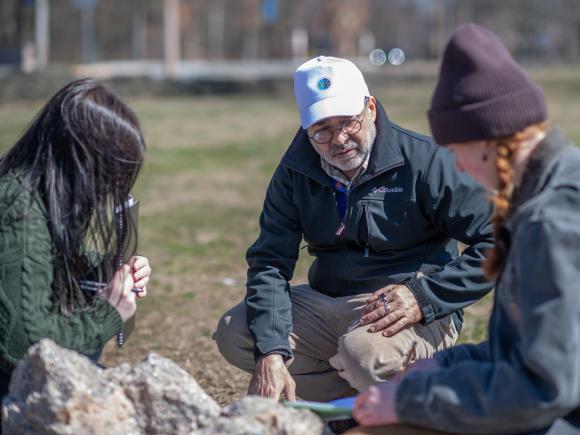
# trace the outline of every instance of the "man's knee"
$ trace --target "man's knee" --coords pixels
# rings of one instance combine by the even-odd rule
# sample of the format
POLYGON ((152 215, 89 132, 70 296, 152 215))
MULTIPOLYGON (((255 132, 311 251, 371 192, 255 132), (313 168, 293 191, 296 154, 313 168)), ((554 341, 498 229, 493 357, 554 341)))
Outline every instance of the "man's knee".
POLYGON ((380 333, 369 333, 365 327, 358 328, 340 338, 336 355, 332 357, 330 361, 331 365, 339 371, 339 375, 348 381, 352 387, 361 390, 375 383, 384 381, 395 375, 405 368, 405 363, 413 363, 416 359, 432 357, 435 352, 452 346, 457 339, 458 335, 451 318, 447 317, 436 321, 426 326, 418 324, 403 330, 391 337, 385 337, 380 333), (410 352, 415 345, 415 352, 410 352))
POLYGON ((380 333, 370 333, 364 328, 359 328, 341 337, 338 344, 337 354, 331 358, 330 362, 332 366, 338 370, 340 376, 347 380, 352 387, 360 391, 375 383, 386 380, 400 372, 404 367, 406 357, 412 346, 412 337, 403 331, 391 337, 385 337, 380 333))
POLYGON ((242 302, 229 310, 220 318, 217 328, 212 337, 216 342, 219 351, 222 355, 230 364, 247 371, 253 371, 254 364, 253 357, 253 340, 247 325, 245 304, 242 302))

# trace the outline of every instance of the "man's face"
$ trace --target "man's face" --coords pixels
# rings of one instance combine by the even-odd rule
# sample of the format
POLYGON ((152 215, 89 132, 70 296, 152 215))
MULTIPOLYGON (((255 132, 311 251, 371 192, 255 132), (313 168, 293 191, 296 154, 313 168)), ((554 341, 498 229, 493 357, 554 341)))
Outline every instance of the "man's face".
POLYGON ((332 117, 324 119, 308 128, 307 132, 311 143, 317 152, 329 163, 344 172, 349 172, 357 170, 365 160, 376 137, 376 128, 375 123, 376 107, 374 98, 370 97, 362 113, 353 117, 332 117), (331 132, 332 136, 327 143, 319 143, 314 139, 324 130, 331 132), (348 133, 355 130, 357 133, 348 133), (356 131, 358 125, 360 130, 356 131), (356 128, 348 128, 352 126, 356 128))

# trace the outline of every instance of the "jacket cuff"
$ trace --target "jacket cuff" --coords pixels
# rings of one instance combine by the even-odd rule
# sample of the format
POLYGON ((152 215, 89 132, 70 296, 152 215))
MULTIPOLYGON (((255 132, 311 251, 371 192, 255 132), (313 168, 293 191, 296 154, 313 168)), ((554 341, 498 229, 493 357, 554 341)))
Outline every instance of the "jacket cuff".
POLYGON ((259 342, 255 344, 254 351, 254 355, 255 363, 260 357, 273 353, 281 354, 284 358, 285 363, 286 362, 294 357, 288 344, 287 339, 285 344, 271 340, 264 342, 259 342))
POLYGON ((99 306, 98 312, 103 313, 99 317, 98 323, 99 323, 101 330, 101 334, 105 341, 107 341, 118 333, 123 330, 123 320, 115 307, 105 300, 98 299, 93 302, 97 305, 102 305, 102 310, 99 306))
POLYGON ((435 315, 433 307, 429 300, 425 291, 422 287, 420 283, 420 278, 414 278, 405 283, 410 289, 414 295, 416 299, 420 309, 423 315, 423 318, 420 323, 427 325, 435 320, 435 315))
POLYGON ((284 363, 287 368, 290 366, 294 359, 292 355, 283 350, 276 350, 257 356, 255 356, 255 359, 256 363, 258 359, 262 356, 266 356, 276 354, 281 355, 284 363))

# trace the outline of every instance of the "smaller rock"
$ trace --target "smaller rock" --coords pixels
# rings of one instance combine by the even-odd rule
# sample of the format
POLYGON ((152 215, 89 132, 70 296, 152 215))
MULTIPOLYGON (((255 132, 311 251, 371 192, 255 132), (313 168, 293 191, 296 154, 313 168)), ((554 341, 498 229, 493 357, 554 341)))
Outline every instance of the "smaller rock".
POLYGON ((286 407, 274 400, 253 396, 247 396, 241 400, 222 409, 220 415, 212 421, 208 422, 208 426, 199 432, 200 435, 224 434, 237 435, 301 435, 305 434, 314 435, 328 435, 333 434, 314 413, 306 410, 299 410, 286 407))
POLYGON ((207 395, 190 375, 171 360, 151 353, 146 359, 134 367, 125 364, 105 371, 104 376, 111 383, 120 385, 135 408, 139 427, 143 433, 162 434, 189 433, 204 425, 210 418, 218 415, 220 411, 219 405, 207 395))

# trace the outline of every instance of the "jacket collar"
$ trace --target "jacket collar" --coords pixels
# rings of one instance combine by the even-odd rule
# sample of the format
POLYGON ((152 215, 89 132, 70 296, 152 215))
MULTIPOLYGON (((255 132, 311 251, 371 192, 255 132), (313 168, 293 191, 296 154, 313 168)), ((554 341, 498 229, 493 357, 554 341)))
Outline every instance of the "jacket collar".
POLYGON ((514 193, 512 210, 514 211, 529 199, 538 194, 548 180, 553 165, 558 159, 562 151, 572 146, 572 142, 566 137, 560 129, 555 128, 549 131, 545 138, 544 138, 532 153, 529 160, 523 175, 521 185, 514 193))
MULTIPOLYGON (((376 120, 377 134, 371 153, 367 170, 360 178, 357 184, 362 183, 381 173, 404 163, 403 155, 399 146, 395 139, 390 122, 382 105, 377 100, 377 116, 376 120)), ((300 128, 287 151, 281 160, 281 164, 315 180, 321 184, 332 186, 334 181, 323 171, 320 161, 320 156, 313 147, 309 140, 306 130, 300 128)))

